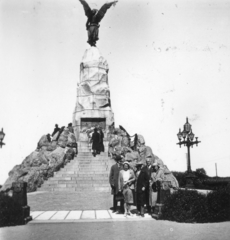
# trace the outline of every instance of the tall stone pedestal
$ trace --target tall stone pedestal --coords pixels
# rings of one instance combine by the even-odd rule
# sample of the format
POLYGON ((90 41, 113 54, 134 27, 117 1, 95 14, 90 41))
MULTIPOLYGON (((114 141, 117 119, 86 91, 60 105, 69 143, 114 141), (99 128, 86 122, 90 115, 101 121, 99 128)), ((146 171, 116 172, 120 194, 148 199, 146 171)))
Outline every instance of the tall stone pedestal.
POLYGON ((14 201, 18 203, 21 207, 21 215, 18 223, 16 224, 20 225, 23 225, 32 220, 32 218, 30 215, 30 208, 27 204, 27 183, 25 182, 14 182, 12 185, 13 193, 13 197, 14 201))
POLYGON ((99 51, 96 47, 91 47, 85 51, 82 61, 80 65, 80 79, 77 85, 77 95, 76 104, 73 115, 73 126, 75 134, 77 141, 88 141, 87 133, 95 127, 97 126, 101 126, 103 130, 104 134, 104 140, 108 140, 109 127, 114 121, 114 115, 111 108, 110 92, 108 82, 108 77, 109 67, 107 61, 101 55, 99 51))

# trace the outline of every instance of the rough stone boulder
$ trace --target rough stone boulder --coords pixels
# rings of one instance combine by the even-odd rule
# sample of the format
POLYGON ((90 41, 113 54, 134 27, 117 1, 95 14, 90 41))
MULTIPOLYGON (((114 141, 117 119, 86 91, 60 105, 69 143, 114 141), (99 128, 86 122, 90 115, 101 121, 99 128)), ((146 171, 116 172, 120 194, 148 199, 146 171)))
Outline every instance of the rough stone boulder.
POLYGON ((152 163, 154 162, 154 158, 153 158, 154 156, 152 150, 149 146, 148 146, 143 145, 139 147, 138 150, 139 154, 142 159, 146 159, 148 157, 152 159, 152 163))
POLYGON ((140 156, 138 152, 134 151, 130 152, 127 152, 125 155, 125 160, 130 162, 137 161, 140 159, 140 156))
POLYGON ((61 148, 65 148, 67 145, 68 141, 68 137, 70 133, 68 128, 65 128, 58 139, 58 143, 57 141, 58 146, 63 147, 61 148))
POLYGON ((29 192, 36 191, 37 188, 41 186, 41 184, 51 176, 68 162, 74 158, 74 150, 69 146, 67 150, 62 146, 66 146, 68 141, 74 143, 75 138, 72 133, 70 133, 67 131, 63 131, 62 136, 66 138, 66 141, 61 140, 58 145, 57 141, 49 142, 47 139, 46 135, 43 135, 39 141, 37 150, 32 152, 29 156, 26 157, 20 165, 16 165, 9 173, 9 177, 4 184, 1 189, 2 192, 11 188, 13 182, 22 181, 27 182, 27 191, 29 192))
POLYGON ((50 143, 48 140, 47 135, 43 135, 40 139, 37 145, 37 149, 41 149, 43 147, 47 147, 50 143))

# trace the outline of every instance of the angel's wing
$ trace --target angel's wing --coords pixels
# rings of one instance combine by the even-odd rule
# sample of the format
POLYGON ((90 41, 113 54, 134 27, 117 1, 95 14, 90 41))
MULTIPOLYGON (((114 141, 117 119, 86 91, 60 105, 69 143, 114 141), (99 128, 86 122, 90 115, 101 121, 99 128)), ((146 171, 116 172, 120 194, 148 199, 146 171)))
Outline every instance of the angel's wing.
POLYGON ((112 1, 114 2, 106 3, 104 4, 98 12, 96 18, 97 23, 99 23, 102 19, 106 13, 107 11, 111 6, 117 4, 115 3, 119 1, 112 1))
POLYGON ((91 9, 88 4, 85 0, 79 0, 83 6, 85 13, 85 14, 89 19, 91 16, 91 11, 92 13, 91 9))

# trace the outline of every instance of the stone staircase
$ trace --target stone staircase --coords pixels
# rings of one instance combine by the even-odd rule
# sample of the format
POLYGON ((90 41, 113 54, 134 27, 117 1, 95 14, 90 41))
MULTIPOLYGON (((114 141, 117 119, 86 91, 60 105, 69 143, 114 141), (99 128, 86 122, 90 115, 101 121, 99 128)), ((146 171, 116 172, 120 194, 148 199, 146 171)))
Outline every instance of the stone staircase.
POLYGON ((104 192, 110 192, 111 190, 109 183, 109 174, 111 165, 115 163, 108 156, 108 143, 104 142, 105 148, 105 152, 100 154, 95 157, 91 153, 87 142, 78 142, 78 156, 76 157, 63 168, 54 174, 54 177, 48 179, 37 191, 72 192, 84 193, 89 192, 93 192, 97 193, 104 192))

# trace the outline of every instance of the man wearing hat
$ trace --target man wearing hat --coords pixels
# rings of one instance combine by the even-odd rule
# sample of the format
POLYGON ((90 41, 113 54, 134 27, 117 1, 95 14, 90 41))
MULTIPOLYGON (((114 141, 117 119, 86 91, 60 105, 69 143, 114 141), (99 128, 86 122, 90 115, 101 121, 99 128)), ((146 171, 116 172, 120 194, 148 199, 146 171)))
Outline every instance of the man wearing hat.
POLYGON ((136 179, 137 177, 136 186, 136 195, 137 211, 137 215, 139 215, 142 217, 144 217, 144 207, 146 200, 146 190, 148 186, 149 182, 149 177, 146 168, 144 168, 144 164, 145 164, 143 160, 142 160, 138 162, 137 163, 136 167, 137 165, 136 179))
POLYGON ((116 212, 117 210, 117 202, 120 201, 120 212, 123 213, 124 213, 124 199, 122 198, 118 199, 119 195, 119 186, 118 188, 119 174, 120 170, 122 170, 122 166, 121 163, 122 157, 118 155, 113 159, 117 162, 115 164, 111 166, 110 174, 109 176, 109 180, 111 187, 112 188, 111 193, 113 196, 113 212, 116 212))
POLYGON ((150 181, 152 170, 152 158, 151 160, 152 156, 150 155, 149 154, 146 158, 146 166, 143 167, 143 171, 146 171, 148 174, 149 181, 147 186, 145 190, 145 196, 146 204, 146 208, 149 214, 151 214, 151 207, 150 203, 151 199, 150 188, 150 181))

